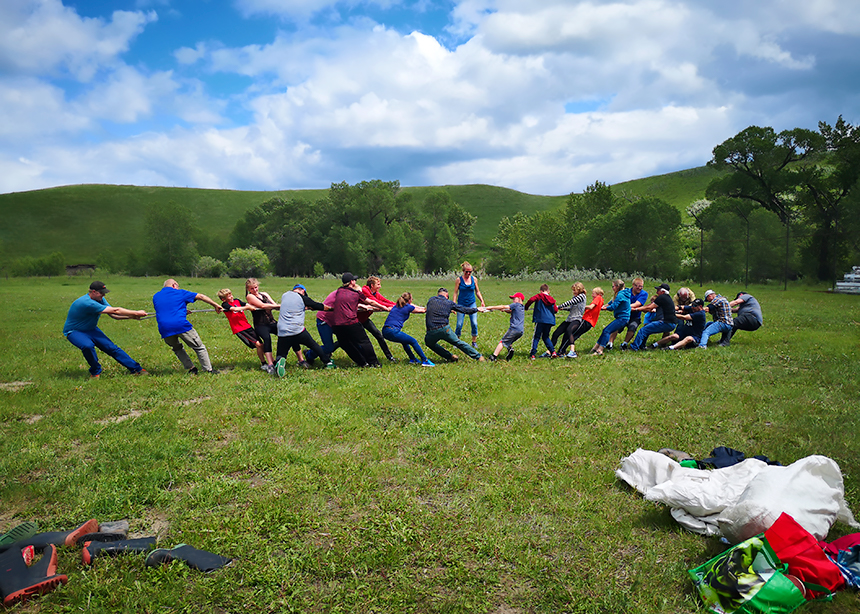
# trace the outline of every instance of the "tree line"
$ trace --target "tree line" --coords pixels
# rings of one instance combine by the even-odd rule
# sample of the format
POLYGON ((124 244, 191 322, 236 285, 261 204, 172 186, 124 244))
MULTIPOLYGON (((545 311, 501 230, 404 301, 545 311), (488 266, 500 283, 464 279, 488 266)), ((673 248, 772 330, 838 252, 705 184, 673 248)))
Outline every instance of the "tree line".
POLYGON ((270 272, 280 276, 320 276, 327 272, 339 274, 347 269, 361 275, 372 273, 393 274, 445 271, 452 269, 471 247, 473 227, 477 218, 467 212, 442 189, 432 191, 419 202, 411 193, 401 191, 399 181, 371 180, 350 185, 345 182, 333 184, 325 198, 318 200, 272 198, 245 213, 236 224, 225 244, 219 244, 201 233, 190 210, 174 203, 152 205, 146 215, 146 247, 139 251, 130 248, 126 254, 103 253, 99 257, 98 267, 133 275, 158 274, 216 277, 226 274, 237 277, 265 275, 270 272))
POLYGON ((708 165, 721 172, 706 188, 706 198, 693 203, 687 209, 690 222, 685 222, 675 208, 656 198, 627 198, 614 194, 609 186, 598 181, 580 194, 570 194, 564 207, 558 211, 503 218, 494 241, 490 272, 509 274, 574 266, 643 274, 661 278, 709 279, 757 281, 803 276, 831 282, 860 258, 860 130, 840 117, 833 127, 821 121, 817 132, 798 128, 777 133, 772 128, 751 126, 715 147, 708 165))
MULTIPOLYGON (((578 268, 670 279, 707 279, 755 281, 802 276, 832 282, 860 258, 860 130, 840 117, 833 126, 821 121, 817 131, 798 128, 778 132, 768 127, 751 126, 715 147, 708 165, 721 173, 707 185, 705 198, 689 204, 686 220, 677 208, 656 197, 629 197, 598 181, 580 193, 571 193, 561 209, 529 215, 521 212, 501 220, 484 266, 491 275, 578 268)), ((394 181, 371 180, 352 184, 334 183, 322 200, 272 198, 243 214, 226 241, 213 240, 200 230, 190 209, 172 202, 153 204, 147 212, 145 246, 120 253, 102 252, 97 259, 98 268, 135 275, 260 276, 271 272, 283 276, 317 276, 349 270, 359 274, 401 274, 452 270, 472 248, 472 232, 476 219, 441 189, 430 192, 420 201, 394 181)), ((6 269, 14 275, 62 274, 62 255, 56 253, 41 259, 23 257, 6 269)))

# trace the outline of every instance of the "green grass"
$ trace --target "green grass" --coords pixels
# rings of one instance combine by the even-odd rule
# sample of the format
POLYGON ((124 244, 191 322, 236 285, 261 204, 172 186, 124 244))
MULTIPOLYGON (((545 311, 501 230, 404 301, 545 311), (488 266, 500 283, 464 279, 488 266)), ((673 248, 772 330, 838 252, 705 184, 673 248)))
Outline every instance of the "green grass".
MULTIPOLYGON (((147 207, 153 204, 173 202, 186 206, 194 213, 201 228, 213 239, 225 240, 237 222, 246 211, 273 197, 319 199, 327 195, 327 190, 301 190, 266 192, 102 185, 79 185, 0 195, 0 214, 5 222, 0 229, 0 262, 24 256, 40 257, 59 250, 64 254, 68 263, 94 263, 100 251, 123 253, 130 248, 141 249, 146 239, 144 230, 147 207)), ((476 256, 486 255, 502 217, 522 211, 528 214, 563 207, 567 196, 537 196, 499 187, 483 185, 412 187, 402 188, 420 201, 433 189, 443 189, 449 192, 455 201, 478 218, 474 229, 476 256)), ((662 198, 684 210, 691 202, 704 196, 704 189, 715 172, 704 167, 619 184, 613 187, 627 195, 652 195, 662 198)))
POLYGON ((650 196, 659 198, 685 212, 687 207, 693 202, 704 197, 708 183, 719 175, 719 172, 708 167, 699 167, 690 169, 626 182, 613 185, 613 192, 620 195, 637 196, 650 196))
MULTIPOLYGON (((613 476, 621 458, 639 448, 674 447, 702 457, 721 444, 788 463, 811 454, 829 455, 843 468, 848 506, 860 510, 860 449, 857 404, 860 383, 858 296, 830 295, 807 287, 753 287, 765 311, 766 325, 754 334, 739 333, 730 348, 529 362, 524 339, 511 363, 462 362, 424 370, 400 363, 375 370, 352 369, 342 352, 334 356, 341 369, 302 371, 291 361, 287 377, 278 381, 259 372, 254 354, 230 335, 225 319, 209 313, 191 316, 222 375, 188 377, 157 334, 154 321, 102 321, 103 330, 149 370, 152 377, 134 378, 107 358, 101 379, 89 381, 81 355, 60 333, 69 303, 83 293, 90 279, 14 280, 0 284, 7 312, 0 325, 0 382, 30 382, 0 389, 0 530, 33 518, 45 530, 70 528, 88 519, 128 519, 136 535, 158 534, 161 546, 186 543, 239 559, 235 565, 206 576, 178 564, 149 570, 137 556, 100 560, 85 570, 77 550, 62 550, 59 570, 70 575, 68 585, 20 610, 31 612, 280 612, 703 613, 685 573, 723 549, 717 541, 682 531, 665 508, 648 502, 613 476)), ((106 278, 114 305, 148 309, 161 280, 106 278)), ((538 289, 486 278, 480 285, 489 305, 503 303, 514 290, 530 294, 538 289)), ((507 327, 507 315, 480 315, 480 344, 486 354, 507 327)), ((408 288, 421 304, 435 291, 435 282, 384 282, 383 293, 392 298, 408 288)), ((807 613, 856 613, 860 597, 847 591, 828 604, 810 604, 807 613)), ((213 296, 222 285, 240 290, 241 280, 181 280, 183 286, 213 296)), ((316 299, 332 290, 332 281, 302 280, 316 299)), ((277 296, 295 280, 266 278, 262 288, 277 296)), ((422 340, 420 315, 409 320, 406 330, 422 340)), ((837 524, 829 538, 854 531, 837 524)), ((597 338, 593 331, 583 338, 582 350, 597 338)), ((553 285, 556 297, 566 297, 565 286, 553 285)))

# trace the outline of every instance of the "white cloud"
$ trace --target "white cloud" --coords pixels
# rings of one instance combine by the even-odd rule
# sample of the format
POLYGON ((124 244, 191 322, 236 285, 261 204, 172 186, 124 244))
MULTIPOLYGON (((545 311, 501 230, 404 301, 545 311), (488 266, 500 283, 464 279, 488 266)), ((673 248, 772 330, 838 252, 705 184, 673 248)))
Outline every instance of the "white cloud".
POLYGON ((146 24, 156 20, 155 12, 146 13, 115 11, 110 20, 83 18, 57 0, 4 0, 0 14, 0 64, 4 70, 21 74, 48 75, 65 72, 82 81, 90 81, 100 68, 113 62, 119 54, 127 50, 133 38, 139 34, 146 24))
MULTIPOLYGON (((321 31, 306 25, 234 48, 208 36, 176 44, 169 52, 172 70, 143 61, 128 65, 121 58, 140 32, 157 18, 154 13, 115 13, 108 19, 84 19, 56 0, 6 0, 0 7, 0 115, 11 119, 0 126, 0 190, 94 181, 256 189, 327 186, 331 181, 370 179, 369 173, 416 184, 492 183, 536 193, 557 194, 578 190, 596 180, 615 182, 703 164, 716 144, 752 123, 812 127, 843 101, 847 120, 858 96, 855 87, 842 98, 824 95, 809 76, 822 80, 820 50, 837 34, 859 47, 860 21, 848 0, 763 0, 754 4, 733 0, 711 5, 692 0, 577 1, 463 0, 453 9, 450 30, 468 38, 452 49, 424 32, 405 33, 358 18, 321 31), (600 100, 599 110, 565 114, 565 105, 600 100), (85 81, 80 89, 65 89, 57 74, 85 81), (242 89, 211 91, 221 80, 243 83, 242 89), (827 114, 811 100, 828 98, 827 114), (126 138, 115 130, 116 123, 135 136, 126 138), (22 43, 30 55, 19 58, 22 43)), ((236 0, 243 14, 306 18, 321 10, 334 11, 334 2, 236 0)), ((837 67, 854 59, 828 48, 828 62, 837 67)), ((340 4, 360 13, 360 2, 340 4)))
MULTIPOLYGON (((55 86, 30 78, 9 78, 0 80, 0 115, 3 119, 0 123, 0 147, 7 152, 10 157, 15 158, 13 144, 36 141, 41 142, 45 136, 75 133, 92 126, 91 118, 72 109, 65 100, 63 90, 55 86)), ((0 170, 0 175, 6 174, 0 170)))

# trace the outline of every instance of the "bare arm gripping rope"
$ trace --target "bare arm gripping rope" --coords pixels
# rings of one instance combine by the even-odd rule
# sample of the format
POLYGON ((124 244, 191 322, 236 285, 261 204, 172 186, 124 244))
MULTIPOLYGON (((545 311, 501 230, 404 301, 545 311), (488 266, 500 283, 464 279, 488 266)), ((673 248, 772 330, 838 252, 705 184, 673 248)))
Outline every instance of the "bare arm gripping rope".
MULTIPOLYGON (((206 309, 188 310, 188 313, 199 313, 214 312, 217 310, 213 308, 214 309, 206 309)), ((152 313, 154 314, 147 315, 140 318, 141 320, 156 317, 156 314, 152 313)))

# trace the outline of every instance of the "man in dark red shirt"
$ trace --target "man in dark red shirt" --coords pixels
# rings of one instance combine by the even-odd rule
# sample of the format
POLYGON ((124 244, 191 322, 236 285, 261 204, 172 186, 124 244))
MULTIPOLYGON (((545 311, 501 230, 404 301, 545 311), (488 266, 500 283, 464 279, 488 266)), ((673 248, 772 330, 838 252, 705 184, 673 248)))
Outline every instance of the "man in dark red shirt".
POLYGON ((356 364, 362 367, 377 367, 381 366, 365 330, 358 317, 358 306, 361 304, 373 306, 385 311, 390 311, 390 307, 386 307, 374 300, 367 297, 358 289, 355 276, 347 272, 342 275, 342 286, 336 291, 332 314, 332 329, 338 340, 341 347, 356 364))

